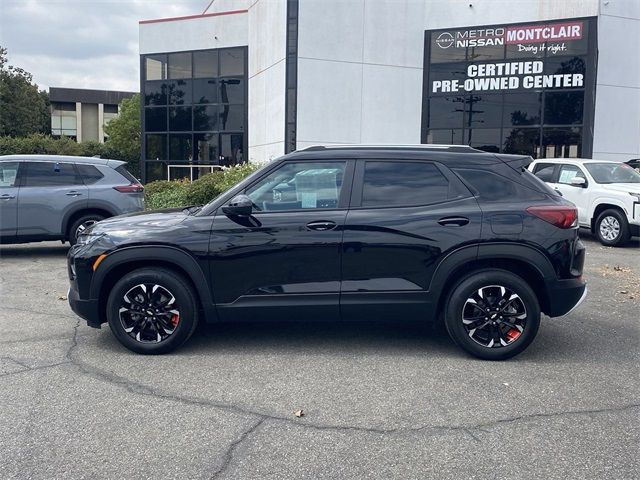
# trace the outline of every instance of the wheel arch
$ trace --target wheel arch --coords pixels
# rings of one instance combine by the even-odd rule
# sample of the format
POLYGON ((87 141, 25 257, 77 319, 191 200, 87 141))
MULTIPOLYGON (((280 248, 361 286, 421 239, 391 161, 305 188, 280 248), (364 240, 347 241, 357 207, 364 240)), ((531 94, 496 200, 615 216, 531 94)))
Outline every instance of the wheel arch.
POLYGON ((98 299, 98 308, 102 319, 106 318, 106 306, 108 293, 118 280, 128 273, 141 268, 152 267, 161 268, 173 271, 181 275, 190 283, 198 303, 198 308, 204 313, 205 321, 210 322, 217 320, 217 313, 209 290, 207 278, 201 267, 193 256, 179 248, 168 246, 141 246, 139 247, 127 247, 107 255, 94 274, 90 288, 90 298, 98 299))
POLYGON ((616 203, 612 203, 609 201, 605 201, 596 205, 591 216, 591 232, 595 234, 596 228, 596 224, 597 220, 601 213, 607 210, 611 209, 618 210, 626 219, 627 215, 624 210, 624 206, 620 205, 616 203))
POLYGON ((540 305, 541 310, 546 313, 550 311, 550 299, 547 289, 545 279, 555 278, 555 271, 550 261, 540 252, 533 247, 506 243, 494 243, 467 247, 454 252, 445 258, 437 268, 430 289, 437 300, 437 312, 442 312, 448 295, 454 285, 464 277, 475 272, 491 268, 505 270, 519 276, 529 284, 535 293, 540 305))
POLYGON ((63 218, 61 229, 61 233, 68 241, 70 225, 79 218, 84 215, 91 214, 96 214, 101 215, 107 218, 117 215, 117 214, 113 209, 101 204, 91 204, 79 207, 67 212, 63 218))

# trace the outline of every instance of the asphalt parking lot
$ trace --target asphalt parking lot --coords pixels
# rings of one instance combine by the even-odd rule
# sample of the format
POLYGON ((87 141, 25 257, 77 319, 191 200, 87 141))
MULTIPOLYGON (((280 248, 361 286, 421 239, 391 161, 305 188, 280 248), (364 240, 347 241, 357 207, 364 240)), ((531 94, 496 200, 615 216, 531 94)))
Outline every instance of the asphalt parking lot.
POLYGON ((402 325, 307 325, 303 323, 220 325, 201 328, 187 345, 171 356, 148 357, 132 354, 118 344, 107 328, 93 330, 72 313, 67 304, 66 247, 55 242, 1 247, 0 257, 0 478, 63 478, 311 478, 511 478, 614 479, 637 478, 640 467, 640 391, 638 370, 640 355, 640 249, 637 245, 621 249, 604 248, 586 236, 588 253, 585 273, 591 293, 579 309, 562 319, 544 319, 536 342, 520 357, 501 363, 476 360, 464 354, 439 330, 402 325), (303 408, 303 418, 292 414, 303 408))

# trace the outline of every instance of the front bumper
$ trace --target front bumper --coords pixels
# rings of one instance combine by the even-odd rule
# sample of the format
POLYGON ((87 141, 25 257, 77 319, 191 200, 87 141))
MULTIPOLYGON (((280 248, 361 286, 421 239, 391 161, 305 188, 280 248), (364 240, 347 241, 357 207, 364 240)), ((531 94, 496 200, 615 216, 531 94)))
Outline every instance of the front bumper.
POLYGON ((101 324, 99 310, 98 300, 81 300, 78 293, 74 288, 73 289, 73 283, 68 293, 68 301, 71 308, 76 315, 86 320, 89 326, 95 328, 100 328, 101 324))
POLYGON ((547 292, 549 300, 549 307, 545 313, 551 317, 557 317, 565 315, 569 313, 579 306, 585 299, 588 291, 586 282, 580 278, 575 279, 557 280, 547 285, 547 292))

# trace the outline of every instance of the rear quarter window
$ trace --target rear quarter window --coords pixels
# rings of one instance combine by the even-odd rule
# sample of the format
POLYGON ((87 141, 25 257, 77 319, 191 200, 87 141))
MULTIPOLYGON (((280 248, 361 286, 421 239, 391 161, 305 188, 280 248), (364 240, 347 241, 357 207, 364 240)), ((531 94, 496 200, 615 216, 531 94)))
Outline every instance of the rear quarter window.
POLYGON ((132 183, 138 183, 138 179, 133 176, 125 167, 124 165, 119 165, 115 170, 129 181, 132 183))
MULTIPOLYGON (((482 200, 488 202, 505 202, 521 200, 538 200, 544 198, 544 194, 496 173, 487 170, 475 169, 453 169, 475 192, 476 196, 482 200)), ((522 175, 530 174, 534 179, 536 177, 527 172, 522 171, 522 175)), ((543 185, 545 184, 538 179, 535 179, 543 185)), ((545 187, 545 192, 549 187, 545 187)))
POLYGON ((104 177, 98 168, 92 165, 76 164, 76 168, 80 174, 86 186, 93 184, 97 182, 104 177))

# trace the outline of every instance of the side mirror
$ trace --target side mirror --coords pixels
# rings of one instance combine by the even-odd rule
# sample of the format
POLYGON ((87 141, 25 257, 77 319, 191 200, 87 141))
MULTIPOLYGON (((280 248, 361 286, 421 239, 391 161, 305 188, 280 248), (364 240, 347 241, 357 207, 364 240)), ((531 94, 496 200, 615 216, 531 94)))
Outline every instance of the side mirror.
POLYGON ((227 206, 223 206, 222 210, 226 215, 245 216, 251 216, 253 204, 251 200, 248 196, 243 194, 239 194, 232 199, 227 206))
POLYGON ((570 184, 573 186, 577 186, 582 188, 586 188, 587 184, 586 180, 582 177, 576 177, 578 176, 571 178, 570 184))

